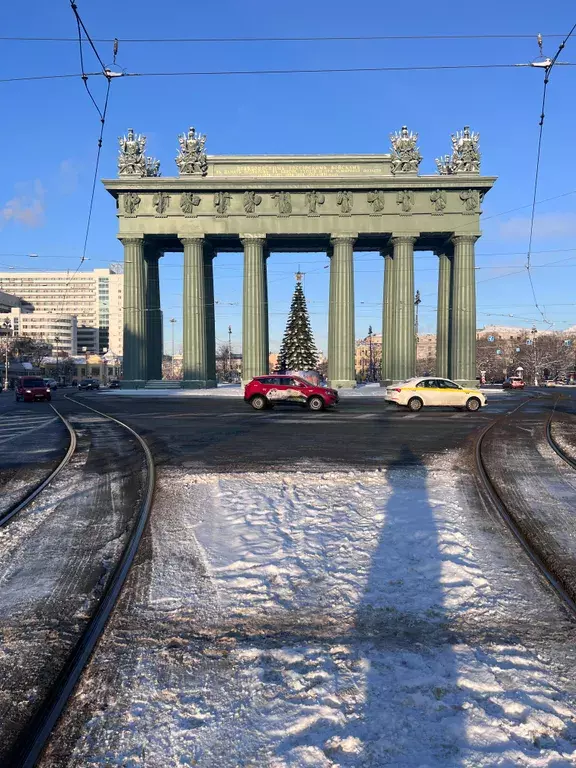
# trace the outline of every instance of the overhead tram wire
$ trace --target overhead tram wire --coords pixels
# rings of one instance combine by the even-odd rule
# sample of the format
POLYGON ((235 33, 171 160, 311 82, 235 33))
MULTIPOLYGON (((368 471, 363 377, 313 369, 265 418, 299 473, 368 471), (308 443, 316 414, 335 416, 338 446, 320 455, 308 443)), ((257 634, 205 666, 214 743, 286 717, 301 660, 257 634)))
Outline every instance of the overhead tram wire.
MULTIPOLYGON (((543 62, 534 65, 544 67, 544 77, 540 118, 534 181, 530 220, 530 225, 528 247, 526 263, 526 269, 534 301, 535 306, 545 323, 549 324, 544 313, 538 303, 531 271, 531 255, 534 231, 536 202, 539 179, 543 132, 545 117, 545 110, 548 84, 552 70, 556 64, 559 56, 573 33, 576 29, 576 22, 567 35, 560 44, 556 53, 552 59, 547 59, 543 62)), ((539 33, 537 41, 542 55, 542 37, 539 33)))
MULTIPOLYGON (((62 299, 62 308, 71 283, 85 261, 94 203, 95 193, 98 177, 103 140, 103 136, 109 103, 112 76, 97 50, 84 23, 81 18, 75 0, 70 0, 70 5, 75 17, 77 26, 80 64, 82 72, 81 78, 92 103, 97 110, 100 120, 100 129, 97 144, 97 150, 90 197, 82 253, 79 263, 72 275, 67 281, 62 299), (83 50, 83 33, 103 70, 98 74, 104 76, 107 82, 103 108, 99 107, 88 85, 88 76, 85 72, 83 50)), ((114 43, 114 61, 117 53, 117 43, 114 43)))
MULTIPOLYGON (((238 70, 189 71, 185 72, 113 72, 107 69, 102 72, 71 74, 62 74, 0 78, 0 83, 21 82, 40 80, 61 79, 88 76, 103 76, 109 79, 113 78, 148 77, 189 77, 280 75, 321 74, 368 73, 389 72, 457 71, 462 70, 503 69, 513 69, 529 67, 534 65, 523 63, 502 63, 500 64, 468 64, 385 67, 364 67, 301 69, 238 70)), ((562 66, 575 67, 576 63, 568 62, 558 62, 562 66)))
MULTIPOLYGON (((450 35, 443 34, 435 35, 368 35, 346 36, 306 36, 284 37, 273 36, 269 37, 235 37, 209 38, 205 37, 195 38, 118 38, 119 42, 126 43, 247 43, 270 42, 339 42, 370 41, 443 40, 488 40, 533 39, 535 33, 530 34, 472 34, 450 35)), ((17 36, 0 36, 0 41, 31 42, 76 42, 76 38, 70 37, 39 37, 17 36)), ((114 42, 115 38, 94 38, 94 42, 100 42, 105 43, 114 42)), ((550 38, 562 38, 563 34, 545 34, 550 38)))

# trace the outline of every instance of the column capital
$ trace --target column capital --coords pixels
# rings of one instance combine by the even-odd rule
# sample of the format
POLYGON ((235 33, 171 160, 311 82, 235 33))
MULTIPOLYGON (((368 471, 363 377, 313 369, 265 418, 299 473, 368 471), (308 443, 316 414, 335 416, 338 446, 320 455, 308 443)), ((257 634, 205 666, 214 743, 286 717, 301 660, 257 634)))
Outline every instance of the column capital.
POLYGON ((342 244, 347 245, 354 245, 358 237, 358 233, 343 233, 345 234, 331 235, 330 241, 331 245, 338 245, 342 244))
POLYGON ((198 235, 194 236, 180 236, 178 238, 183 246, 192 245, 203 245, 205 241, 204 235, 198 235))
POLYGON ((264 245, 266 241, 266 233, 241 233, 239 236, 242 244, 245 245, 247 244, 264 245))
POLYGON ((144 241, 144 235, 136 234, 134 235, 119 235, 117 236, 120 241, 124 246, 135 245, 143 245, 144 241))
POLYGON ((411 245, 415 244, 418 238, 419 234, 409 233, 393 233, 390 239, 390 243, 394 246, 403 243, 411 245))
POLYGON ((454 244, 459 243, 464 243, 468 242, 475 243, 477 239, 479 239, 481 235, 480 233, 452 233, 450 237, 450 242, 454 244))

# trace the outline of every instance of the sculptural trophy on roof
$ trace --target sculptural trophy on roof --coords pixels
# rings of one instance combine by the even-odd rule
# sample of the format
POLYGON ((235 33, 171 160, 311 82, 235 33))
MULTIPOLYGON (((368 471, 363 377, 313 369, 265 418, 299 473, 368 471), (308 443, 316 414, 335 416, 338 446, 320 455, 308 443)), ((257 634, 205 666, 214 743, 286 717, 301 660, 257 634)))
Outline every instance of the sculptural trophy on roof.
POLYGON ((176 161, 179 171, 181 175, 199 174, 206 175, 208 168, 207 159, 205 148, 206 136, 196 132, 195 127, 190 127, 187 134, 183 133, 178 137, 180 148, 176 161))
POLYGON ((146 159, 144 153, 146 142, 146 137, 139 134, 135 134, 133 129, 129 128, 126 136, 118 138, 120 148, 118 160, 118 172, 120 176, 135 176, 142 177, 146 176, 146 159))
POLYGON ((413 174, 418 173, 419 165, 422 159, 422 155, 416 145, 418 140, 418 133, 409 132, 407 126, 402 126, 401 131, 390 135, 390 139, 392 144, 392 151, 391 172, 394 174, 409 173, 413 174))
POLYGON ((452 147, 452 154, 443 158, 437 158, 436 163, 439 173, 444 175, 449 174, 479 174, 481 155, 479 148, 479 134, 470 131, 470 126, 465 126, 463 130, 451 135, 452 147))

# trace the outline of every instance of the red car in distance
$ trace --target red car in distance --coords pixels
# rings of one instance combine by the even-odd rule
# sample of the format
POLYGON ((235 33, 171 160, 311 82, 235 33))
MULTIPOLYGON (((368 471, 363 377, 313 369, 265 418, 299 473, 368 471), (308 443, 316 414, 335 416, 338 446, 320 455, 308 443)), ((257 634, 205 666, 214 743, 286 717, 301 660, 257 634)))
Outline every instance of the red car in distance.
POLYGON ((36 400, 51 400, 51 389, 45 383, 42 377, 29 376, 19 378, 15 386, 15 401, 32 402, 36 400))
POLYGON ((292 403, 308 407, 311 411, 320 411, 327 407, 335 405, 339 400, 339 396, 336 390, 315 385, 298 376, 273 374, 256 377, 246 385, 244 393, 244 400, 252 405, 253 409, 260 410, 273 407, 280 403, 292 403))

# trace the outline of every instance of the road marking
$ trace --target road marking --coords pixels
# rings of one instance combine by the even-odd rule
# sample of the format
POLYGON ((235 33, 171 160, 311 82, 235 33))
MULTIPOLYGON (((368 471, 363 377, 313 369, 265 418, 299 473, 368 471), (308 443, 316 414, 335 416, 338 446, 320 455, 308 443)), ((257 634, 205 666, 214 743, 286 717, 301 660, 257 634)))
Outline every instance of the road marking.
POLYGON ((19 430, 7 436, 8 432, 12 432, 14 430, 3 430, 0 425, 0 439, 0 444, 8 442, 17 438, 38 430, 53 422, 57 421, 56 417, 45 419, 40 423, 27 429, 19 430))

